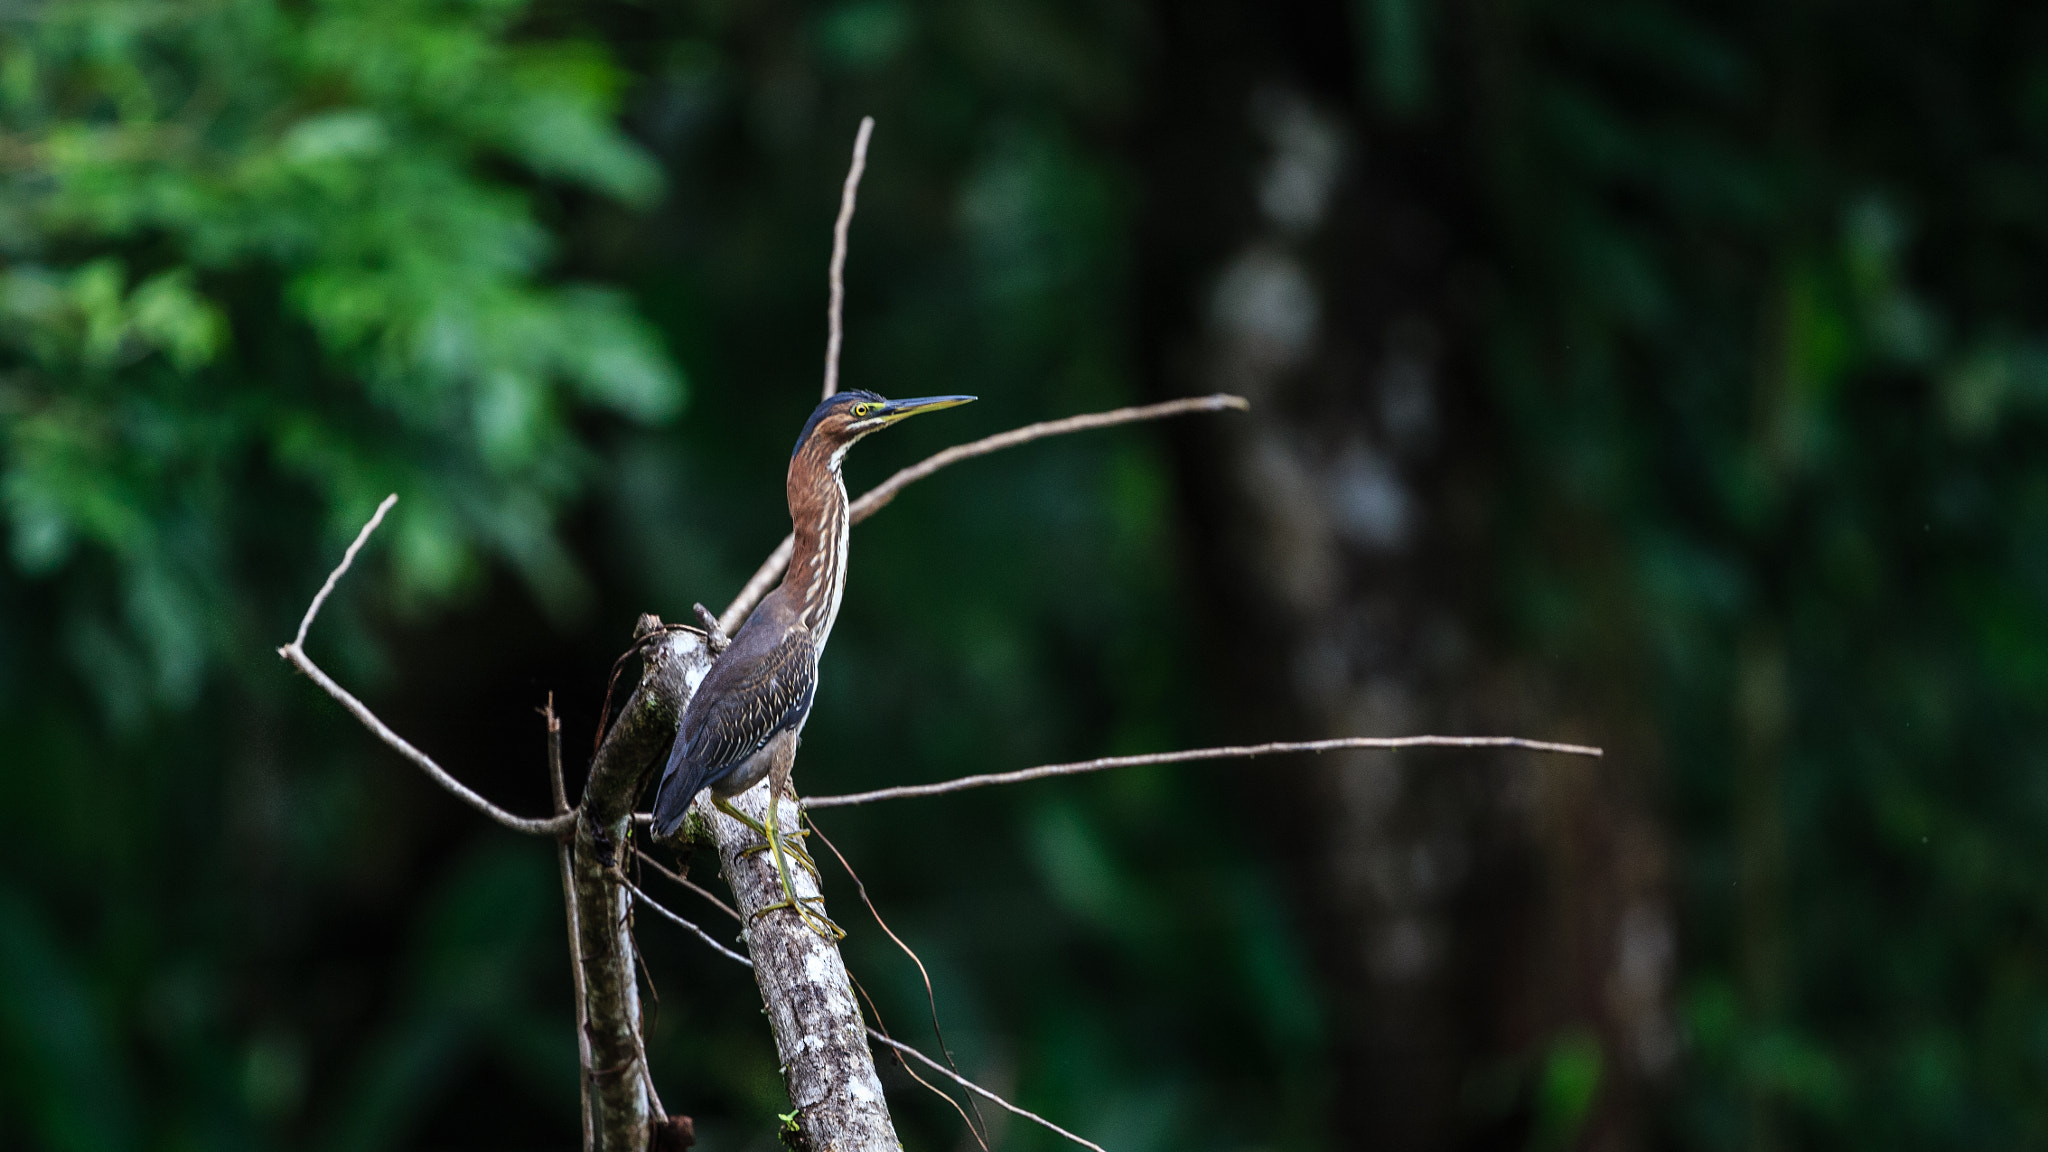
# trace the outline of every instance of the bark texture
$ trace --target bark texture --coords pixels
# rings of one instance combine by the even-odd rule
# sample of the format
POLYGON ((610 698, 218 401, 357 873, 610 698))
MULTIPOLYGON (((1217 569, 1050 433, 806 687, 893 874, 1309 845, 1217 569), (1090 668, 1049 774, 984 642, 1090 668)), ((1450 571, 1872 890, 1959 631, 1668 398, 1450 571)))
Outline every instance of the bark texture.
MULTIPOLYGON (((788 908, 763 912, 785 899, 770 853, 748 850, 764 844, 752 830, 711 807, 708 794, 700 795, 695 810, 714 835, 724 873, 746 924, 745 939, 772 1029, 798 1126, 792 1142, 808 1152, 897 1152, 900 1146, 887 1108, 858 1003, 837 944, 811 930, 788 908)), ((766 824, 767 781, 733 799, 734 806, 766 824)), ((778 827, 791 844, 798 825, 798 803, 786 796, 777 806, 778 827)), ((791 876, 797 895, 807 899, 821 895, 816 876, 792 861, 791 876)), ((807 904, 822 914, 823 901, 807 904)))
MULTIPOLYGON (((710 667, 711 658, 702 635, 677 630, 646 644, 641 678, 599 749, 578 812, 572 852, 574 915, 585 982, 585 1035, 589 1044, 597 1146, 605 1152, 644 1152, 649 1146, 656 1112, 643 1045, 634 947, 629 927, 631 897, 611 877, 629 843, 633 805, 647 770, 673 737, 682 707, 710 667)), ((646 638, 661 626, 657 618, 643 617, 635 638, 646 638)))
POLYGON ((1548 698, 1488 634, 1494 564, 1488 510, 1502 502, 1481 358, 1489 255, 1481 178, 1461 136, 1471 110, 1459 104, 1481 6, 1432 6, 1434 112, 1413 120, 1388 116, 1376 100, 1364 3, 1195 1, 1158 5, 1164 94, 1146 143, 1145 326, 1159 393, 1232 391, 1253 401, 1248 419, 1179 429, 1201 563, 1216 608, 1244 622, 1239 660, 1216 670, 1243 730, 1311 735, 1510 731, 1608 744, 1610 756, 1596 764, 1495 753, 1330 753, 1292 773, 1261 775, 1269 825, 1308 897, 1301 922, 1319 956, 1338 1077, 1331 1127, 1339 1146, 1390 1150, 1513 1147, 1553 1139, 1539 1089, 1554 1062, 1594 1056, 1600 1093, 1565 1137, 1594 1148, 1635 1143, 1646 1089, 1674 1053, 1666 1012, 1673 937, 1663 901, 1661 840, 1633 781, 1643 744, 1595 721, 1587 702, 1548 698))

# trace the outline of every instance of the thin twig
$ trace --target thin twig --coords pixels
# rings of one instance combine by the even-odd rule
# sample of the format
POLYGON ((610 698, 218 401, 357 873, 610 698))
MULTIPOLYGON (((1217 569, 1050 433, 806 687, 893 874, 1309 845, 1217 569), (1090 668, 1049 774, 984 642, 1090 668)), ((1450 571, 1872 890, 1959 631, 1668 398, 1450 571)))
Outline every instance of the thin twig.
POLYGON ((647 895, 624 876, 623 872, 617 872, 613 878, 635 897, 636 901, 647 906, 660 915, 685 928, 722 955, 750 968, 754 966, 752 961, 720 943, 699 926, 662 905, 647 895))
POLYGON ((398 499, 397 493, 391 493, 383 500, 346 550, 342 561, 329 575, 310 603, 303 617, 291 646, 302 648, 310 627, 325 601, 351 566, 357 554, 398 499))
MULTIPOLYGON (((594 1152, 595 1131, 591 1095, 591 1073, 593 1061, 587 1024, 587 986, 578 925, 579 912, 577 908, 569 843, 565 838, 557 846, 564 896, 576 1014, 579 1057, 579 1091, 584 1152, 594 1152)), ((561 725, 554 711, 551 691, 544 711, 548 740, 548 758, 553 804, 557 816, 569 813, 561 753, 561 725)))
POLYGON ((1016 1106, 994 1093, 952 1072, 916 1049, 889 1038, 870 1026, 867 1031, 870 1038, 898 1051, 909 1055, 974 1092, 983 1096, 1012 1113, 1025 1118, 1075 1143, 1098 1152, 1107 1152, 1102 1147, 1059 1126, 1034 1113, 1016 1106))
POLYGON ((757 570, 720 617, 721 628, 728 634, 735 634, 752 610, 781 577, 793 553, 794 540, 793 535, 786 535, 757 570))
POLYGON ((636 846, 635 851, 639 859, 673 882, 691 891, 711 903, 735 921, 741 920, 740 914, 711 891, 690 880, 686 875, 667 868, 648 852, 636 846))
MULTIPOLYGON (((653 1010, 657 1017, 660 1009, 660 999, 653 975, 645 959, 644 950, 640 949, 637 942, 637 920, 630 905, 626 908, 623 922, 641 977, 646 984, 653 1003, 653 1010)), ((622 866, 618 871, 620 876, 624 875, 622 866)))
POLYGON ((970 443, 951 447, 900 471, 853 502, 850 508, 850 522, 858 523, 888 504, 904 487, 954 463, 1043 438, 1123 424, 1199 412, 1215 412, 1229 409, 1249 411, 1249 402, 1238 396, 1220 393, 1046 421, 1003 432, 970 443))
POLYGON ((278 653, 352 714, 378 738, 427 773, 441 787, 501 825, 517 832, 560 837, 573 827, 574 814, 563 814, 543 819, 529 819, 504 811, 461 783, 429 757, 391 730, 366 706, 321 670, 306 654, 302 644, 325 598, 331 593, 365 542, 397 499, 395 494, 387 497, 361 531, 314 598, 293 641, 278 649, 278 653))
POLYGON ((864 172, 868 147, 875 124, 873 117, 863 117, 858 129, 848 172, 843 185, 841 202, 833 233, 834 239, 829 271, 828 334, 822 396, 827 399, 833 396, 838 388, 839 364, 843 338, 844 269, 846 263, 850 226, 854 213, 858 188, 864 172))
MULTIPOLYGON (((667 1114, 654 1082, 645 1044, 645 1014, 643 1006, 640 1018, 636 1019, 633 1035, 637 1057, 652 1114, 659 1122, 666 1122, 667 1114)), ((628 944, 637 963, 641 977, 645 980, 657 1014, 659 1010, 659 998, 652 973, 638 944, 633 904, 628 904, 623 910, 623 922, 628 944)), ((615 866, 612 871, 622 884, 630 888, 622 868, 615 866)))
POLYGON ((549 691, 546 697, 546 703, 541 711, 548 736, 548 760, 551 794, 554 812, 558 815, 566 814, 569 810, 561 751, 561 725, 553 704, 553 692, 549 691))
POLYGON ((441 787, 504 827, 521 833, 561 837, 574 826, 574 813, 543 819, 519 817, 496 806, 461 783, 430 758, 392 731, 364 705, 324 673, 294 644, 278 650, 283 656, 353 715, 378 738, 420 768, 441 787))
MULTIPOLYGON (((957 1074, 957 1063, 944 1037, 936 1005, 935 990, 927 969, 915 951, 888 926, 868 893, 862 880, 844 855, 817 824, 814 819, 809 819, 810 828, 833 854, 856 885, 858 894, 878 925, 919 970, 927 993, 930 1016, 936 1040, 949 1067, 957 1074)), ((963 1110, 962 1117, 984 1150, 988 1148, 986 1140, 987 1122, 970 1096, 968 1103, 975 1113, 971 1122, 963 1110)), ((880 1024, 880 1013, 876 1011, 876 1019, 880 1024)))
POLYGON ((353 715, 378 738, 424 771, 441 787, 504 827, 521 833, 560 837, 573 827, 574 813, 548 818, 524 818, 501 809, 461 783, 429 757, 392 731, 364 705, 324 673, 296 645, 280 649, 283 656, 353 715))
POLYGON ((1544 752, 1597 757, 1604 755, 1600 748, 1511 737, 1456 737, 1427 735, 1383 738, 1357 737, 1301 742, 1219 747, 1099 759, 1043 766, 1003 773, 977 775, 931 784, 900 786, 863 793, 808 797, 801 802, 806 810, 849 806, 880 801, 946 794, 968 789, 1135 766, 1344 749, 1391 749, 1421 747, 1453 747, 1466 748, 1509 747, 1544 752))
MULTIPOLYGON (((928 1081, 906 1062, 900 1053, 892 1053, 899 1067, 915 1082, 948 1103, 956 1111, 983 1152, 991 1152, 981 1128, 977 1128, 974 1120, 969 1118, 968 1111, 948 1093, 928 1081)), ((887 1036, 886 1024, 875 1002, 860 981, 849 972, 849 979, 876 1022, 875 1027, 887 1036)), ((968 1101, 979 1117, 978 1105, 974 1104, 973 1098, 969 1095, 968 1101)))
MULTIPOLYGON (((850 522, 858 523, 888 504, 904 487, 954 463, 1043 438, 1092 429, 1192 413, 1249 409, 1248 401, 1230 394, 1215 394, 1036 423, 943 450, 917 464, 902 469, 850 505, 850 522)), ((793 536, 786 536, 759 568, 719 619, 725 633, 733 634, 781 576, 793 551, 793 536)))
MULTIPOLYGON (((894 1040, 869 1025, 866 1030, 871 1039, 878 1041, 900 1053, 909 1055, 964 1087, 987 1098, 1009 1111, 1034 1122, 1074 1142, 1097 1152, 1106 1152, 1101 1146, 1076 1135, 1036 1114, 1012 1104, 998 1095, 951 1071, 913 1047, 894 1040)), ((635 898, 666 918, 689 930, 702 941, 727 958, 750 968, 754 967, 752 960, 725 947, 701 928, 655 901, 620 874, 615 877, 635 898)))

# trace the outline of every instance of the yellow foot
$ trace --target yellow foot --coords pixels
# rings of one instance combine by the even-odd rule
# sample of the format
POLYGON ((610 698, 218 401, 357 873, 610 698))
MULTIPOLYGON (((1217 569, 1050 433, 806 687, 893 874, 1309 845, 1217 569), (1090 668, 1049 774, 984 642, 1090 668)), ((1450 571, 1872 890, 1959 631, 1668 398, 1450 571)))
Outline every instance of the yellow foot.
MULTIPOLYGON (((813 932, 834 943, 845 938, 845 932, 821 913, 814 913, 803 906, 805 902, 797 897, 786 857, 795 855, 802 859, 822 887, 822 875, 801 848, 793 845, 786 851, 785 842, 788 838, 780 834, 777 814, 779 795, 779 781, 771 779, 766 817, 767 843, 772 855, 785 898, 785 902, 813 932)), ((822 897, 814 897, 818 902, 822 905, 822 897)), ((800 830, 796 836, 804 835, 800 830)))
MULTIPOLYGON (((781 853, 793 859, 822 882, 822 873, 814 860, 802 846, 790 841, 807 836, 807 832, 785 833, 779 837, 781 853)), ((775 847, 769 843, 763 843, 743 847, 737 855, 744 857, 775 851, 775 847)))
POLYGON ((765 843, 744 848, 737 855, 746 856, 766 851, 772 855, 785 900, 756 911, 756 918, 771 911, 787 908, 795 912, 804 923, 820 936, 833 941, 844 939, 846 934, 824 914, 804 907, 805 903, 814 902, 822 905, 822 896, 797 898, 789 867, 789 859, 794 858, 822 884, 822 874, 812 858, 800 845, 788 842, 809 835, 801 830, 785 835, 780 832, 776 816, 779 796, 771 784, 766 823, 758 821, 731 805, 726 798, 713 797, 714 806, 760 835, 765 843))
POLYGON ((796 912, 805 925, 822 937, 835 942, 845 939, 846 935, 822 910, 814 910, 805 906, 814 903, 822 906, 824 900, 820 895, 783 900, 760 908, 753 915, 754 919, 762 918, 774 911, 787 909, 796 912))

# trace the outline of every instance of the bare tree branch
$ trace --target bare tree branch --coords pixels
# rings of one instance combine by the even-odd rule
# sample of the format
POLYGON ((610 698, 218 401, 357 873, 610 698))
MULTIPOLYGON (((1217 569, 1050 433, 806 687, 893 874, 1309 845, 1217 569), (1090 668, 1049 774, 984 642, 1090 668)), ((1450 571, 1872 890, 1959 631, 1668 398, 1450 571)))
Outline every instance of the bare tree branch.
MULTIPOLYGON (((1109 426, 1157 419, 1196 412, 1249 409, 1249 403, 1242 398, 1224 393, 1039 422, 944 450, 916 464, 903 469, 850 504, 850 522, 858 523, 888 504, 904 487, 954 463, 1043 438, 1109 426)), ((793 550, 793 536, 786 536, 718 619, 724 632, 731 635, 780 578, 793 550)))
POLYGON ((714 656, 723 652, 730 643, 730 637, 725 634, 716 615, 701 603, 693 603, 693 611, 704 628, 710 648, 714 656))
POLYGON ((397 493, 391 493, 383 500, 346 550, 343 559, 329 575, 310 603, 290 647, 302 647, 310 627, 325 601, 351 566, 357 554, 397 501, 397 493))
POLYGON ((932 1069, 1011 1112, 1027 1119, 1075 1143, 1098 1152, 1107 1152, 1101 1146, 1075 1134, 1034 1113, 1013 1104, 996 1094, 951 1071, 919 1050, 888 1037, 870 1026, 867 1031, 870 1039, 914 1058, 932 1069))
MULTIPOLYGON (((565 840, 558 844, 558 857, 565 904, 565 921, 568 933, 579 1058, 579 1090, 583 1152, 595 1152, 595 1134, 591 1095, 593 1065, 586 1014, 587 985, 580 943, 579 914, 577 905, 570 843, 565 840)), ((553 803, 557 816, 569 814, 561 751, 561 725, 554 711, 551 691, 544 711, 548 740, 548 762, 553 803)))
POLYGON ((391 730, 373 712, 321 670, 306 654, 302 645, 319 610, 398 497, 394 493, 385 499, 348 548, 340 564, 331 572, 309 606, 293 641, 277 649, 278 653, 345 708, 382 741, 416 765, 445 790, 506 828, 523 833, 561 837, 573 826, 573 815, 563 815, 542 819, 524 818, 503 810, 462 784, 432 759, 391 730))
MULTIPOLYGON (((957 1114, 982 1152, 991 1152, 986 1136, 986 1120, 977 1123, 979 1108, 971 1096, 967 1097, 968 1103, 974 1107, 975 1117, 970 1117, 967 1110, 947 1092, 926 1079, 899 1054, 893 1054, 897 1065, 917 1084, 946 1102, 957 1114)), ((885 1023, 872 997, 856 978, 853 986, 867 1006, 869 1015, 875 1020, 874 1029, 888 1035, 885 1023)))
POLYGON ((1595 747, 1540 741, 1517 737, 1458 737, 1428 735, 1386 738, 1356 737, 1301 742, 1219 747, 1109 758, 1036 767, 1009 772, 970 776, 932 784, 900 786, 863 793, 813 797, 802 801, 806 810, 842 807, 888 800, 940 795, 982 787, 1137 766, 1344 749, 1393 749, 1419 747, 1447 747, 1470 748, 1504 747, 1563 754, 1600 757, 1604 751, 1595 747))
POLYGON ((1191 413, 1249 409, 1249 402, 1238 396, 1221 393, 1069 417, 1032 424, 944 450, 915 465, 903 469, 853 502, 850 508, 851 522, 858 523, 888 504, 904 487, 954 463, 1040 439, 1088 430, 1191 413))
POLYGON ((721 629, 729 635, 735 634, 757 604, 779 580, 793 553, 794 539, 791 533, 783 538, 719 618, 721 629))
POLYGON ((641 905, 649 908, 663 917, 691 932, 707 945, 722 955, 751 969, 755 966, 752 961, 722 944, 699 926, 667 908, 648 896, 621 873, 615 874, 615 879, 627 889, 641 905))
POLYGON ((646 1066, 634 944, 629 929, 630 898, 622 887, 620 867, 632 828, 631 806, 651 765, 674 736, 682 709, 712 663, 704 637, 695 631, 665 627, 657 617, 643 616, 636 627, 635 640, 642 657, 641 678, 602 739, 575 815, 572 868, 579 917, 579 949, 586 971, 587 1032, 593 1052, 599 1147, 604 1152, 646 1152, 652 1125, 667 1121, 651 1114, 659 1107, 646 1066))
MULTIPOLYGON (((712 904, 734 921, 740 920, 739 914, 714 893, 691 880, 684 874, 666 867, 656 858, 644 850, 636 847, 635 853, 640 860, 666 878, 696 894, 712 904)), ((636 813, 636 827, 640 818, 636 813)))
MULTIPOLYGON (((721 868, 743 920, 747 954, 752 960, 790 1098, 809 1147, 854 1152, 896 1152, 899 1144, 864 1030, 865 1026, 838 943, 805 923, 826 916, 817 874, 793 860, 789 866, 793 895, 807 906, 804 919, 789 907, 776 864, 758 833, 716 808, 708 791, 697 796, 689 821, 701 821, 717 845, 721 868)), ((769 818, 768 780, 732 798, 730 803, 764 826, 769 818)), ((785 845, 801 843, 798 803, 786 795, 773 814, 785 845)))
POLYGON ((843 338, 844 271, 847 255, 850 226, 854 213, 858 188, 864 172, 868 147, 875 124, 873 117, 863 117, 858 129, 848 173, 843 184, 841 204, 834 229, 834 240, 829 272, 828 335, 822 398, 830 398, 838 391, 839 364, 843 338))

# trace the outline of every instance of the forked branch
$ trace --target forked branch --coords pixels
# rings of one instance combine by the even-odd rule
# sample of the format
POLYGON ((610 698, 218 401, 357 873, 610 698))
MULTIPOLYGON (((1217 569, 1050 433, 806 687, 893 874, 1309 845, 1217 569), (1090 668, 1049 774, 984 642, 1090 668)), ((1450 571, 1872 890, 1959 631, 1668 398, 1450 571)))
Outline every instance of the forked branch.
POLYGON ((705 638, 694 630, 664 626, 657 617, 643 616, 634 631, 641 657, 641 678, 599 744, 576 816, 571 863, 578 917, 579 947, 586 978, 586 1026, 598 1075, 592 1096, 597 1105, 599 1147, 605 1151, 642 1152, 654 1125, 664 1122, 646 1064, 639 995, 635 975, 637 956, 629 922, 631 898, 621 886, 620 865, 631 842, 631 807, 649 767, 674 736, 681 711, 712 663, 705 638))
POLYGON ((558 837, 565 835, 574 824, 574 814, 562 814, 549 818, 523 818, 500 808, 469 788, 382 722, 370 709, 331 678, 313 662, 302 647, 308 632, 323 604, 398 498, 394 493, 386 498, 348 547, 340 564, 331 572, 310 603, 293 640, 276 651, 346 709, 383 742, 417 766, 445 790, 499 824, 517 832, 558 837))
MULTIPOLYGON (((581 946, 581 936, 571 844, 565 839, 557 845, 559 873, 564 897, 579 1056, 579 1094, 583 1152, 596 1152, 596 1119, 592 1101, 593 1062, 587 1013, 588 996, 586 971, 581 946)), ((546 724, 551 793, 555 812, 559 816, 570 814, 562 762, 560 721, 553 708, 553 693, 549 694, 543 715, 546 724)))

